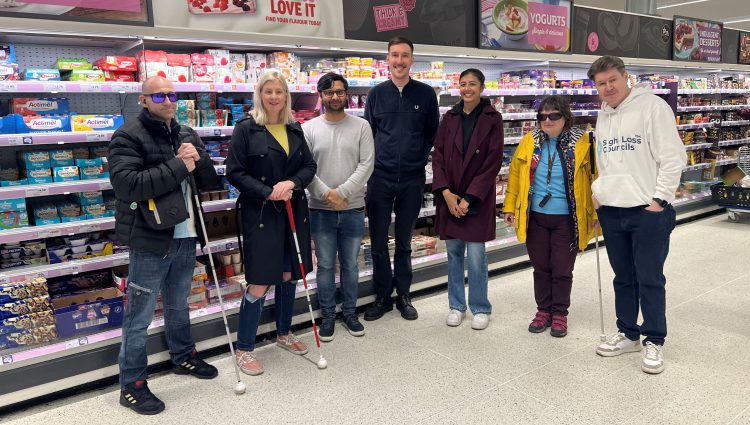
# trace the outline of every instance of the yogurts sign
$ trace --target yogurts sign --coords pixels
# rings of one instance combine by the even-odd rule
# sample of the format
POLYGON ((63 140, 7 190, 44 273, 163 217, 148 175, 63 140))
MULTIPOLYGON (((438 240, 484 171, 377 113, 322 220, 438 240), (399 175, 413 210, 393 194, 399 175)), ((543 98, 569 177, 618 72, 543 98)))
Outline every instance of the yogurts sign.
POLYGON ((571 2, 566 0, 481 0, 479 14, 479 44, 481 48, 567 52, 570 50, 570 34, 571 2))

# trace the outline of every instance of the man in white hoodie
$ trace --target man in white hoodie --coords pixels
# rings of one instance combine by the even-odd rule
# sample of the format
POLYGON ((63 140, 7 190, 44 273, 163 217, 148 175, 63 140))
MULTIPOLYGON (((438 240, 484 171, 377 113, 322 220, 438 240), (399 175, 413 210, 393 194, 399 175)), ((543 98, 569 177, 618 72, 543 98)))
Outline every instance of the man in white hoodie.
POLYGON ((658 375, 664 368, 663 346, 667 331, 665 312, 665 279, 663 268, 669 249, 669 237, 676 224, 676 214, 672 205, 687 159, 686 152, 677 130, 673 111, 664 100, 653 94, 649 88, 628 88, 628 76, 622 59, 612 56, 603 56, 594 62, 588 72, 588 77, 594 81, 602 103, 596 126, 596 159, 599 175, 592 185, 593 199, 603 231, 610 263, 615 274, 614 285, 618 332, 597 347, 596 351, 600 356, 610 357, 625 353, 643 351, 642 371, 658 375), (643 317, 642 325, 638 325, 639 306, 643 317), (643 348, 639 339, 644 335, 643 348))

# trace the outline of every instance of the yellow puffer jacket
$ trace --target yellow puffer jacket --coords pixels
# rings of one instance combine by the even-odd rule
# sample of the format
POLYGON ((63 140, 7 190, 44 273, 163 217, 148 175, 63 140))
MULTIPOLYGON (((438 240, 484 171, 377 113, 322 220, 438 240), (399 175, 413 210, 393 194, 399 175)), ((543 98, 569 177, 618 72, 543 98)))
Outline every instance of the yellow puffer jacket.
MULTIPOLYGON (((512 159, 510 166, 510 173, 503 206, 503 213, 515 213, 515 226, 517 237, 520 242, 525 242, 528 221, 531 161, 534 149, 534 140, 533 133, 529 132, 522 139, 512 159)), ((587 246, 589 241, 595 236, 594 223, 597 217, 592 201, 591 183, 596 177, 592 178, 589 153, 591 146, 588 133, 584 133, 576 142, 575 153, 574 192, 579 230, 578 240, 579 250, 584 250, 587 246)))

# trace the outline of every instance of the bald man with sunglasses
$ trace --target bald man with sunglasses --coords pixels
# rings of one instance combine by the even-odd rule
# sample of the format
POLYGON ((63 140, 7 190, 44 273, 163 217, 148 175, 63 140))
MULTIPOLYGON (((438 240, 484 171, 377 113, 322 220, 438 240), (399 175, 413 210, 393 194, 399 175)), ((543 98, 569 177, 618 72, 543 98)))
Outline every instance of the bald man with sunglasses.
POLYGON ((191 332, 187 299, 190 292, 195 263, 196 241, 204 246, 206 242, 196 227, 199 206, 193 200, 198 191, 214 188, 220 181, 200 138, 193 129, 179 124, 174 118, 177 98, 172 82, 162 77, 152 77, 144 82, 139 101, 143 108, 139 116, 129 121, 114 133, 108 149, 111 182, 116 196, 116 232, 119 242, 129 247, 128 300, 123 324, 121 348, 119 358, 121 392, 120 404, 142 414, 152 415, 162 412, 166 406, 148 389, 146 343, 148 327, 152 320, 158 294, 162 294, 166 340, 175 373, 209 380, 217 376, 217 369, 198 358, 191 332))

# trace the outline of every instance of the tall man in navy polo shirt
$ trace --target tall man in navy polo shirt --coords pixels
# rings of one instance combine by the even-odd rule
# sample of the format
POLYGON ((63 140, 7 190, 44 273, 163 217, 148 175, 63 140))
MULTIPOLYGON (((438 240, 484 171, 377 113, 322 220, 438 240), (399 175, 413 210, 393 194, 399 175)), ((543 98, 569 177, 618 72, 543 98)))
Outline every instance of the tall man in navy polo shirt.
POLYGON ((405 320, 417 320, 418 314, 410 299, 410 288, 412 280, 411 253, 411 235, 422 204, 422 198, 425 182, 425 166, 434 141, 439 122, 438 100, 433 88, 410 78, 409 74, 413 61, 413 43, 404 37, 394 37, 388 44, 388 63, 392 78, 376 86, 369 92, 365 108, 365 118, 370 123, 374 135, 375 151, 374 171, 367 185, 366 203, 369 223, 374 271, 375 303, 366 310, 364 317, 366 321, 377 320, 393 308, 392 293, 395 286, 397 294, 396 306, 405 320), (394 267, 392 272, 388 246, 388 237, 391 216, 395 211, 395 237, 396 241, 394 267))

